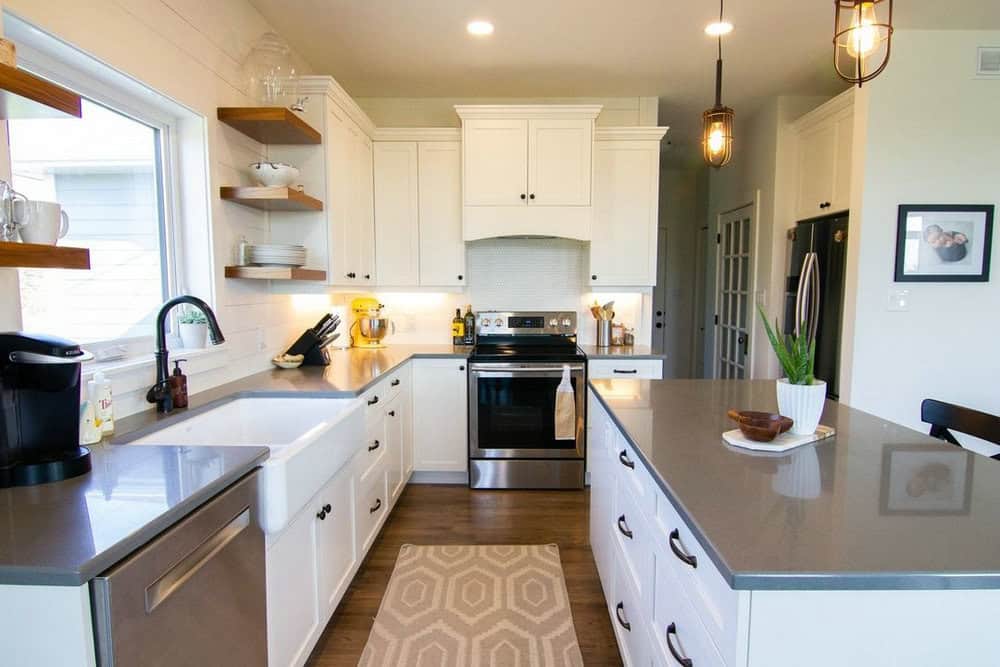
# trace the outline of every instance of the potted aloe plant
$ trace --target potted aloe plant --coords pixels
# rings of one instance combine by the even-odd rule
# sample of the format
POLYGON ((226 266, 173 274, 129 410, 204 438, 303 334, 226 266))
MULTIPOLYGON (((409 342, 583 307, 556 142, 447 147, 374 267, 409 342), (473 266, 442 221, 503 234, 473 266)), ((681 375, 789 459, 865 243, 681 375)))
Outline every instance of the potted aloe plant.
POLYGON ((776 332, 779 328, 776 320, 773 328, 762 308, 758 304, 758 311, 764 325, 768 338, 781 366, 785 376, 777 380, 777 398, 779 413, 792 419, 794 423, 790 430, 793 434, 806 435, 815 433, 822 414, 826 393, 826 382, 814 378, 815 342, 805 332, 806 326, 800 326, 800 335, 788 334, 780 338, 776 332))
POLYGON ((208 330, 206 317, 200 310, 192 309, 188 309, 178 318, 178 332, 184 349, 198 349, 206 347, 208 330))

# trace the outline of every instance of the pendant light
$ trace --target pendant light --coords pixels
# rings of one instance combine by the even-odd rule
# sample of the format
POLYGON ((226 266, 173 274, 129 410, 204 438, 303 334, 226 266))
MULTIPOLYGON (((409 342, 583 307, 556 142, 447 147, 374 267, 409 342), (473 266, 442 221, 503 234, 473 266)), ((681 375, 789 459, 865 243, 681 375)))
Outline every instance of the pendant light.
MULTIPOLYGON (((718 56, 716 67, 715 105, 703 113, 703 155, 706 163, 715 168, 720 168, 731 161, 732 153, 734 110, 721 104, 722 85, 722 34, 718 35, 718 56)), ((723 0, 720 0, 720 13, 719 24, 723 23, 723 0)))
POLYGON ((842 79, 859 86, 879 75, 888 64, 893 30, 892 21, 892 0, 835 0, 835 12, 834 60, 837 73, 842 79))

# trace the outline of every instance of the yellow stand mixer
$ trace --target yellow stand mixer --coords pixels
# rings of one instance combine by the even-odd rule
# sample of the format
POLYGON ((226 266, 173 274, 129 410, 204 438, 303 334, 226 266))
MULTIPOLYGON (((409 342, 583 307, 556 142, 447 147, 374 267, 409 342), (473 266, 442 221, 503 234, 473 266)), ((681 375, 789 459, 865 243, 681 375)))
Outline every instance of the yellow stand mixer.
POLYGON ((351 309, 356 319, 349 332, 352 346, 359 348, 373 349, 384 348, 385 344, 381 342, 390 331, 395 334, 395 325, 387 318, 382 316, 383 304, 373 297, 360 297, 352 300, 351 309))

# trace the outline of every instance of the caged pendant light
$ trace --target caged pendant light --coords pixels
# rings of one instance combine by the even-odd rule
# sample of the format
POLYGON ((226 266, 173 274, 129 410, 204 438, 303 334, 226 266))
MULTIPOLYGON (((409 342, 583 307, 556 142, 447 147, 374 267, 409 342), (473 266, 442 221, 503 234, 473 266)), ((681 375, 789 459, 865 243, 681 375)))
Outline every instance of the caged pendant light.
MULTIPOLYGON (((721 99, 722 89, 722 34, 718 35, 718 56, 716 67, 715 105, 703 113, 703 155, 706 163, 711 167, 719 168, 727 164, 731 160, 732 154, 734 110, 722 105, 721 99)), ((720 25, 723 21, 723 0, 720 0, 720 25)))
POLYGON ((893 30, 892 21, 892 0, 835 0, 834 62, 837 73, 842 79, 859 86, 879 75, 888 64, 893 30))

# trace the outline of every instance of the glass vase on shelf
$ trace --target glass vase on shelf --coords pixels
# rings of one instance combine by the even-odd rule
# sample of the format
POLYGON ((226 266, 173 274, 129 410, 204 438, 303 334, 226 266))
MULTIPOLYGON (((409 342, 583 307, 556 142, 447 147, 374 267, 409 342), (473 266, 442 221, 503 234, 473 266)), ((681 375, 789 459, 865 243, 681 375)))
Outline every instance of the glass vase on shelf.
POLYGON ((287 42, 274 32, 266 32, 254 43, 244 64, 249 94, 261 104, 267 106, 282 106, 284 97, 290 95, 294 97, 298 95, 297 74, 291 59, 291 50, 287 42))

